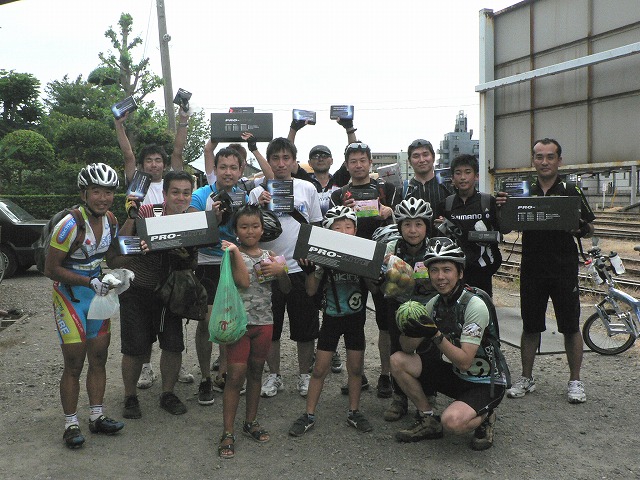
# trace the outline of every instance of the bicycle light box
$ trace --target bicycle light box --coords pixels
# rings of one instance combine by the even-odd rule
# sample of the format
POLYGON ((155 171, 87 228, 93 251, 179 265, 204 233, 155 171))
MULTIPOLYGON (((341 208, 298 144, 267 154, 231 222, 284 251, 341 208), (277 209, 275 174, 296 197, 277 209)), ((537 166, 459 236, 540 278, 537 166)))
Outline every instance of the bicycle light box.
POLYGON ((385 245, 374 241, 306 224, 301 224, 300 231, 294 252, 294 259, 305 258, 319 265, 339 271, 355 274, 363 277, 375 280, 379 278, 385 251, 385 245))
POLYGON ((149 250, 153 251, 192 246, 211 245, 217 243, 219 238, 216 218, 214 211, 207 211, 136 219, 136 227, 138 236, 147 243, 149 250))
POLYGON ((562 230, 566 231, 577 229, 579 225, 581 206, 581 197, 555 196, 509 197, 505 204, 499 209, 500 219, 500 230, 504 233, 514 230, 522 231, 529 230, 562 230))
POLYGON ((270 142, 273 138, 273 113, 234 113, 211 113, 211 138, 215 140, 229 142, 242 142, 241 132, 247 132, 253 134, 256 140, 260 142, 270 142))

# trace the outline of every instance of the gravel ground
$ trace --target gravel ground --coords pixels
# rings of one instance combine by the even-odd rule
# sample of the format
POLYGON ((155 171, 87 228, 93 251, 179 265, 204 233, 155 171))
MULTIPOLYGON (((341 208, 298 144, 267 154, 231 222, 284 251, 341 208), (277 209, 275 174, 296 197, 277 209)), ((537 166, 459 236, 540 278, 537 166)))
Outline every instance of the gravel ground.
MULTIPOLYGON (((354 478, 361 479, 414 478, 430 479, 521 478, 549 479, 554 478, 597 479, 640 478, 640 468, 633 445, 638 425, 639 346, 612 358, 586 352, 582 371, 589 401, 582 405, 568 405, 565 394, 568 371, 565 355, 544 355, 536 359, 537 391, 520 400, 505 399, 499 408, 494 447, 482 453, 469 449, 470 436, 445 435, 444 439, 399 445, 392 437, 395 431, 411 424, 410 416, 396 423, 386 423, 381 416, 389 401, 375 397, 375 387, 363 393, 362 409, 375 427, 371 433, 361 434, 346 425, 347 400, 338 389, 346 380, 346 372, 329 375, 317 413, 316 428, 300 439, 287 436, 289 426, 304 410, 304 401, 295 390, 296 354, 291 341, 283 341, 283 372, 286 389, 273 398, 260 400, 259 419, 271 432, 272 440, 263 446, 239 435, 234 460, 220 460, 217 455, 217 442, 222 430, 222 403, 219 395, 213 406, 203 407, 197 404, 197 384, 178 384, 176 392, 187 403, 188 413, 174 418, 159 408, 160 384, 139 392, 144 418, 127 421, 124 430, 116 436, 91 435, 87 429, 88 409, 86 393, 82 385, 78 412, 87 440, 83 449, 70 451, 62 443, 63 417, 59 399, 58 384, 62 369, 62 358, 55 333, 50 304, 50 281, 33 271, 0 284, 0 308, 20 308, 28 315, 0 333, 0 425, 4 436, 0 446, 0 477, 10 479, 107 478, 248 478, 354 478)), ((105 403, 107 413, 120 420, 123 390, 120 376, 119 323, 116 317, 107 367, 108 375, 105 403)), ((367 323, 368 346, 365 371, 374 385, 379 372, 375 323, 372 318, 367 323)), ((510 285, 500 283, 496 289, 496 302, 503 306, 517 306, 518 299, 510 285)), ((189 346, 183 361, 195 373, 194 325, 188 325, 189 346)), ((505 345, 504 350, 515 377, 520 372, 519 350, 505 345)), ((438 409, 442 409, 449 401, 439 396, 438 409)), ((159 353, 154 349, 154 365, 159 365, 159 353)), ((235 425, 240 428, 242 412, 235 425)), ((244 411, 243 399, 238 412, 244 411)))

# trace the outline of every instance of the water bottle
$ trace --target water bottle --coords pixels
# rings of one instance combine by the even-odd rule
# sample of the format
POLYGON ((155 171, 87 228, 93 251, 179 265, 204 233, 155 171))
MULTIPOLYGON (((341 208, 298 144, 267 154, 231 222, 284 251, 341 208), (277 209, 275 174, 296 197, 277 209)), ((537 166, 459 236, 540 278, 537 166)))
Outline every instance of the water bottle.
POLYGON ((611 251, 609 257, 609 259, 610 263, 614 270, 617 275, 621 275, 625 273, 625 268, 621 259, 617 252, 611 251))

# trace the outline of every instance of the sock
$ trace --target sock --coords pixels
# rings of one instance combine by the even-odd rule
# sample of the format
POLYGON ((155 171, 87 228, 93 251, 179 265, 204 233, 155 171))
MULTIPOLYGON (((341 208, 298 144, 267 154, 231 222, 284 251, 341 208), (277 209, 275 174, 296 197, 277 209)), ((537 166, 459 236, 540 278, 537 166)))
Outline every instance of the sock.
POLYGON ((65 431, 69 426, 74 425, 78 425, 79 427, 79 422, 77 416, 77 412, 72 414, 68 415, 65 414, 65 431))
POLYGON ((101 405, 91 405, 90 408, 90 413, 89 417, 91 421, 95 421, 96 420, 102 415, 103 415, 103 405, 99 404, 101 405))
POLYGON ((315 414, 311 413, 307 413, 308 418, 310 422, 314 422, 315 420, 315 414))
POLYGON ((420 414, 422 417, 429 416, 433 416, 434 413, 433 410, 427 410, 429 411, 424 411, 420 412, 420 414))
POLYGON ((349 409, 348 412, 348 417, 351 417, 360 411, 358 409, 354 410, 349 409))

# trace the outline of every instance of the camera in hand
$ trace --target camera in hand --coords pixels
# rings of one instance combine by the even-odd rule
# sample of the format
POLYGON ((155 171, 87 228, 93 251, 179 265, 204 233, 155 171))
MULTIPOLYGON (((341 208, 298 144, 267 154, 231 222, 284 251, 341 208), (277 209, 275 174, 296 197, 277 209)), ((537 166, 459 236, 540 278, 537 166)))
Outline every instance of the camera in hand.
POLYGON ((354 115, 354 105, 332 105, 330 108, 330 119, 335 120, 339 118, 343 120, 352 120, 354 115))
POLYGON ((115 118, 118 119, 122 118, 126 113, 136 110, 138 107, 133 97, 130 96, 112 106, 111 110, 115 118))
POLYGON ((192 96, 192 93, 185 90, 181 88, 179 88, 173 101, 173 103, 181 107, 184 112, 188 112, 189 108, 189 101, 192 96))
POLYGON ((316 112, 298 109, 293 109, 292 114, 293 120, 300 121, 307 121, 308 124, 312 125, 316 125, 316 112))

